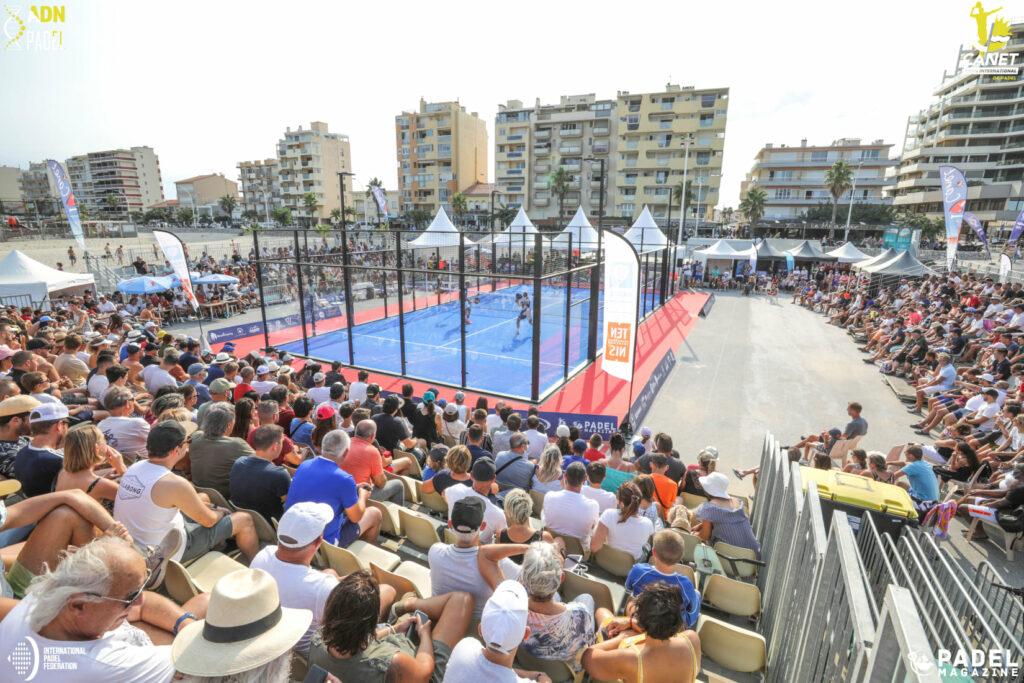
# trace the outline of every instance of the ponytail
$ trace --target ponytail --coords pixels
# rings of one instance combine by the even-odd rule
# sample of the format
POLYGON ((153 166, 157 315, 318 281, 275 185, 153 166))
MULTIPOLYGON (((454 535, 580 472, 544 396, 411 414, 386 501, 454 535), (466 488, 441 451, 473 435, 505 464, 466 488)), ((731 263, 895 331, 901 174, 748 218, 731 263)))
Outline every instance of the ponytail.
POLYGON ((626 481, 618 488, 618 499, 620 506, 620 518, 619 523, 625 523, 628 519, 636 514, 639 508, 642 496, 637 485, 631 481, 626 481))

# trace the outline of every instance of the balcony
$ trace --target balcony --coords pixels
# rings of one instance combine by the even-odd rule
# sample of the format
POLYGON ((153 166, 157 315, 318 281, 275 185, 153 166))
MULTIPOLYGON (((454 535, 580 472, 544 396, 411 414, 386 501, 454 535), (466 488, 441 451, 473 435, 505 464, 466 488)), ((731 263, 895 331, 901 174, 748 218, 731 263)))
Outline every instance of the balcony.
POLYGON ((595 144, 592 149, 593 154, 607 154, 609 151, 609 146, 605 142, 601 144, 595 144))
POLYGON ((541 157, 550 155, 551 149, 550 145, 546 145, 542 146, 534 146, 534 152, 535 156, 541 157))
POLYGON ((564 163, 559 167, 569 173, 577 173, 581 171, 581 163, 577 161, 575 162, 564 163))
POLYGON ((536 190, 544 190, 549 189, 550 185, 549 181, 545 180, 538 180, 533 183, 533 188, 536 190))
POLYGON ((601 181, 596 179, 590 181, 590 187, 593 189, 597 189, 599 190, 601 186, 601 181))
POLYGON ((549 140, 551 136, 551 129, 539 129, 534 132, 534 138, 537 140, 549 140))
POLYGON ((566 184, 566 186, 569 190, 573 190, 578 191, 580 188, 580 181, 571 181, 566 184))
POLYGON ((578 128, 566 129, 568 128, 564 128, 559 131, 560 138, 574 138, 582 136, 582 129, 578 128))
POLYGON ((582 150, 581 145, 561 145, 558 150, 560 155, 576 155, 581 154, 582 150))
POLYGON ((604 137, 610 135, 610 129, 604 125, 600 127, 594 127, 593 132, 594 136, 599 137, 604 137))
POLYGON ((550 202, 549 198, 545 197, 546 198, 535 198, 532 203, 535 206, 539 206, 543 207, 548 206, 550 202))
POLYGON ((535 165, 535 171, 539 173, 545 173, 550 172, 551 168, 550 164, 546 163, 540 163, 535 165))

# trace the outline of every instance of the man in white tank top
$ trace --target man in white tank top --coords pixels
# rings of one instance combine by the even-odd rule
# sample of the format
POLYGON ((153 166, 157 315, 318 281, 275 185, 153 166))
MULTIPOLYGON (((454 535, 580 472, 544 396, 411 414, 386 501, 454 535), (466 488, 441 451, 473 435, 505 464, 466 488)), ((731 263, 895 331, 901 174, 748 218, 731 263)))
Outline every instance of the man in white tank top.
POLYGON ((178 421, 162 421, 153 426, 147 439, 149 459, 136 462, 122 476, 115 501, 114 518, 124 524, 138 547, 158 545, 171 529, 180 529, 185 540, 169 559, 184 561, 199 557, 233 536, 240 550, 251 560, 259 550, 259 542, 252 519, 247 513, 230 511, 211 504, 197 493, 187 480, 172 473, 172 469, 188 452, 187 430, 178 421))

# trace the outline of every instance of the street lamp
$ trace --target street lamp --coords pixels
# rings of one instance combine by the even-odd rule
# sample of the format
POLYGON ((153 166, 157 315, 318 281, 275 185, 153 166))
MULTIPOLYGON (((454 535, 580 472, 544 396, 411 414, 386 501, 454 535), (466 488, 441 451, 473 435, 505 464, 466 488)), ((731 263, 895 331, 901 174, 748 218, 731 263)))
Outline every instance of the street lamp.
MULTIPOLYGON (((684 152, 684 167, 683 172, 680 213, 679 226, 677 231, 676 240, 677 245, 681 243, 682 235, 684 230, 686 198, 686 186, 688 166, 688 159, 689 147, 694 138, 693 133, 688 133, 683 136, 684 152)), ((671 191, 670 189, 669 204, 671 213, 671 191)))

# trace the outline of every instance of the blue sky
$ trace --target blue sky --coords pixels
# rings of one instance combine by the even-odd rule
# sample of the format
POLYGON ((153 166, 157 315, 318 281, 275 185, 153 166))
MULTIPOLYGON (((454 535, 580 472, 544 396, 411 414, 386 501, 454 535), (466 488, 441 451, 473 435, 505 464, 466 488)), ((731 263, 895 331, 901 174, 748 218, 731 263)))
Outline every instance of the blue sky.
MULTIPOLYGON (((487 120, 492 145, 496 106, 510 99, 556 101, 560 94, 592 93, 613 98, 617 91, 646 92, 661 89, 668 80, 684 85, 731 88, 721 207, 738 205, 739 184, 763 143, 827 143, 839 137, 884 138, 899 153, 907 115, 927 106, 944 70, 954 68, 957 46, 974 40, 973 0, 836 3, 812 2, 562 2, 473 3, 228 2, 131 3, 120 0, 68 1, 63 26, 27 21, 27 31, 62 29, 63 50, 31 50, 22 36, 22 49, 0 51, 0 164, 26 166, 28 162, 117 147, 151 145, 160 157, 166 197, 173 198, 174 180, 211 171, 235 177, 237 161, 271 157, 283 129, 319 120, 350 137, 357 185, 376 175, 395 188, 394 115, 417 106, 419 100, 458 100, 487 120)), ((0 8, 0 46, 17 28, 0 8)), ((26 20, 31 16, 27 1, 3 0, 26 20)), ((1004 4, 1003 17, 1012 19, 1015 8, 1004 4)))

